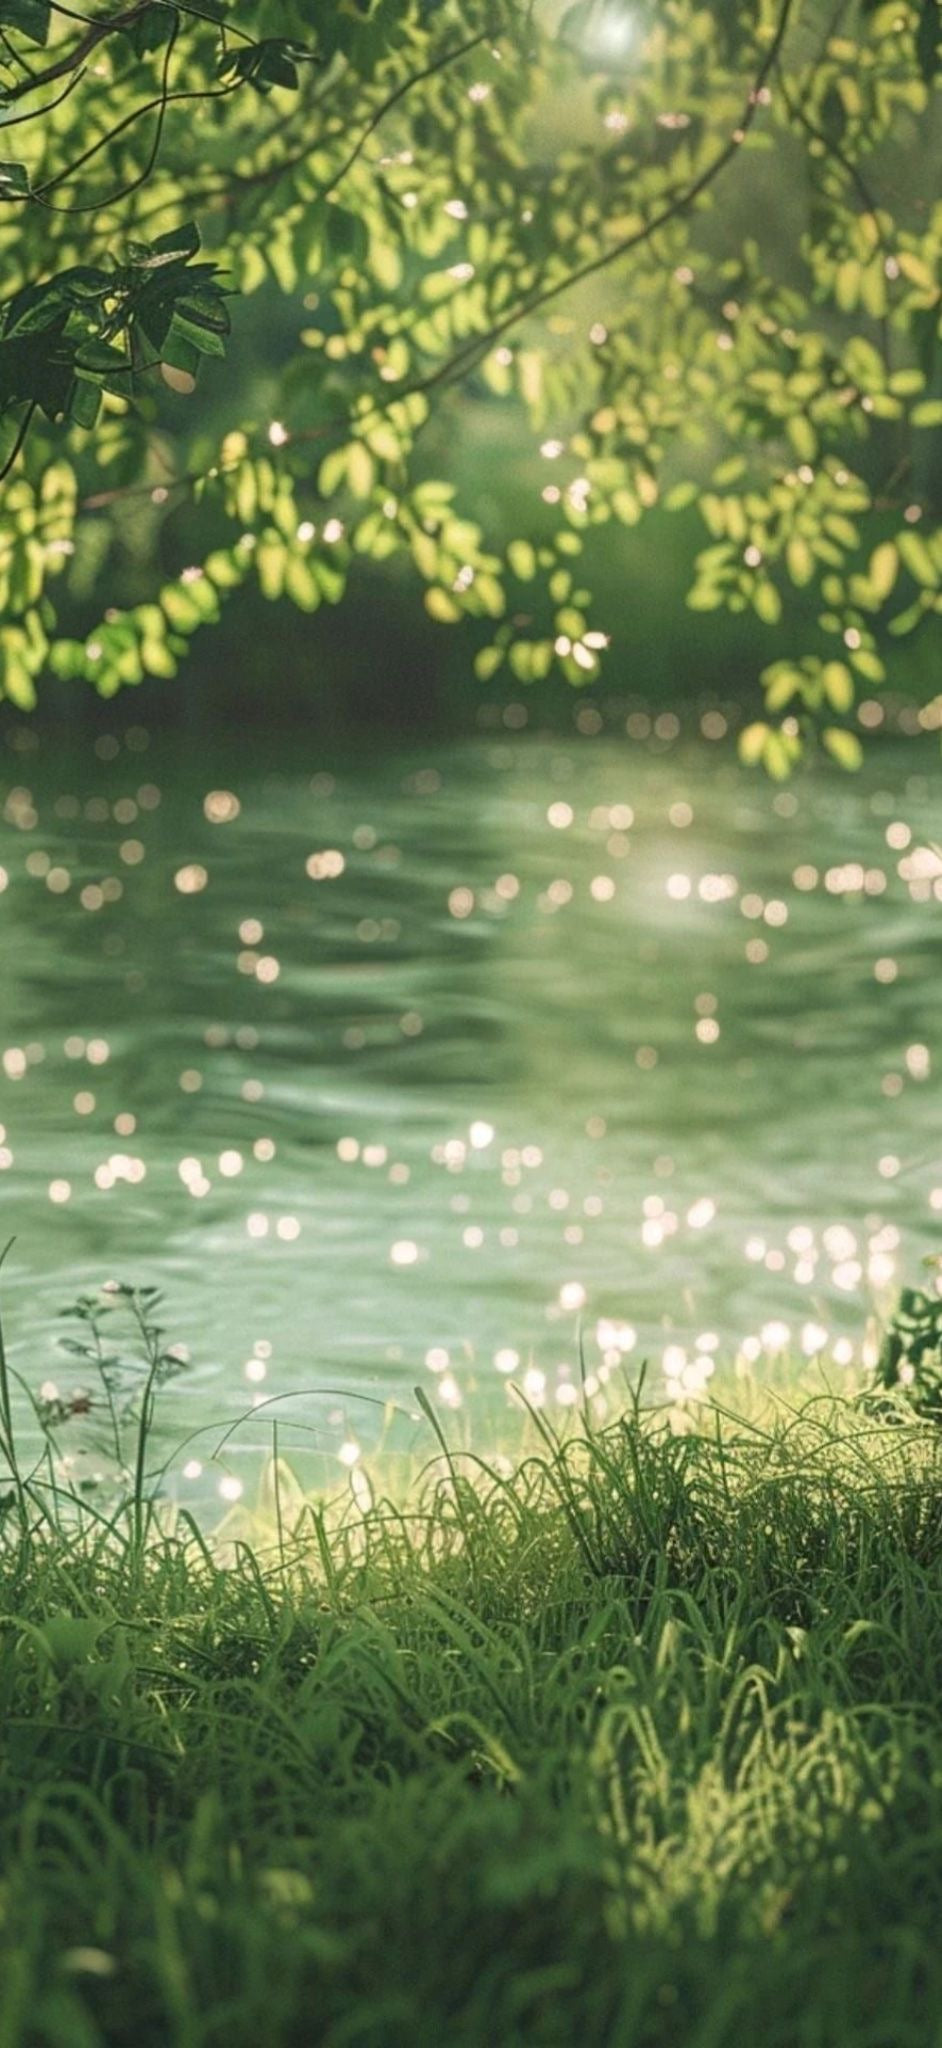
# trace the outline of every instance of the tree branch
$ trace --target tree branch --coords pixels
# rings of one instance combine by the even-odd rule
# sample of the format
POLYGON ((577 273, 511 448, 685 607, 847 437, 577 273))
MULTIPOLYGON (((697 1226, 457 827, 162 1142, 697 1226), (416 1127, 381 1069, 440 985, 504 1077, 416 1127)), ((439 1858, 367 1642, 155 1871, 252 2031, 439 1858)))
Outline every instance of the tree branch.
MULTIPOLYGON (((673 194, 645 225, 600 254, 573 268, 562 278, 527 295, 482 336, 478 336, 433 371, 394 391, 364 414, 301 431, 291 437, 295 445, 319 440, 342 431, 358 432, 410 396, 419 395, 460 378, 489 352, 494 343, 521 321, 589 277, 599 274, 625 255, 650 240, 672 220, 684 214, 714 182, 739 149, 760 108, 762 90, 780 54, 796 0, 782 0, 776 27, 768 50, 753 81, 738 126, 704 170, 688 186, 673 194)), ((151 495, 153 484, 96 493, 80 501, 79 510, 101 511, 116 502, 151 495)), ((186 490, 204 479, 205 471, 184 472, 165 487, 169 490, 186 490)))
MULTIPOLYGON (((394 106, 416 87, 447 68, 490 39, 488 32, 482 32, 449 50, 423 68, 400 83, 374 112, 363 127, 355 145, 337 171, 321 189, 321 198, 334 191, 358 159, 369 138, 394 106)), ((247 184, 278 177, 304 160, 310 153, 310 145, 266 172, 241 181, 247 184)))
POLYGON ((768 51, 755 78, 738 125, 716 156, 689 186, 676 194, 641 228, 622 238, 612 248, 578 265, 558 281, 534 291, 491 327, 487 334, 466 344, 451 360, 402 392, 402 396, 426 391, 474 366, 490 348, 518 323, 590 277, 597 275, 655 236, 667 224, 690 209, 736 155, 756 119, 761 102, 760 95, 779 56, 796 0, 782 0, 776 29, 768 51))
POLYGON ((28 405, 18 431, 11 451, 0 470, 0 482, 4 481, 13 468, 26 440, 32 420, 36 410, 36 401, 31 401, 28 405))
MULTIPOLYGON (((156 164, 167 108, 171 105, 193 100, 204 101, 227 97, 241 88, 244 82, 238 78, 230 85, 202 90, 164 91, 160 96, 144 103, 100 139, 70 165, 27 195, 23 195, 24 202, 37 201, 51 211, 72 215, 81 214, 114 205, 146 183, 156 164), (156 109, 158 113, 154 139, 146 164, 138 174, 115 193, 77 204, 59 207, 47 200, 46 193, 71 178, 77 169, 139 119, 156 109)), ((170 60, 178 31, 178 26, 169 40, 164 58, 163 79, 165 89, 170 60)))
POLYGON ((61 92, 50 101, 45 102, 43 106, 14 116, 2 124, 4 134, 11 128, 40 119, 65 101, 76 88, 84 75, 85 69, 84 65, 71 75, 61 92))
POLYGON ((136 4, 123 13, 90 25, 85 34, 68 50, 41 72, 35 73, 25 80, 8 95, 10 100, 18 100, 40 87, 50 83, 82 66, 98 45, 114 31, 125 28, 144 12, 150 0, 136 0, 136 4))

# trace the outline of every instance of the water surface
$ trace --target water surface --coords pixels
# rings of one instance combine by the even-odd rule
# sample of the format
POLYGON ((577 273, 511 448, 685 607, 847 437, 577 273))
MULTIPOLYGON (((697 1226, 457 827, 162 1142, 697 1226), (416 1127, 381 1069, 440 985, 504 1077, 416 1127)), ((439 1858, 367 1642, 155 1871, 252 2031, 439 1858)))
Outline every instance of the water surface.
MULTIPOLYGON (((780 791, 738 768, 724 744, 652 748, 620 737, 484 736, 453 744, 328 758, 314 740, 157 740, 133 725, 92 746, 67 738, 0 753, 0 1222, 18 1240, 6 1293, 16 1361, 33 1377, 73 1383, 53 1347, 55 1314, 75 1293, 110 1277, 161 1284, 194 1366, 167 1397, 179 1430, 296 1388, 330 1388, 302 1410, 326 1454, 374 1438, 380 1411, 357 1396, 410 1400, 417 1381, 484 1447, 499 1441, 513 1378, 552 1407, 573 1399, 581 1319, 591 1372, 649 1357, 657 1384, 697 1386, 720 1354, 773 1361, 786 1345, 847 1361, 875 1302, 940 1241, 942 1154, 937 1085, 942 867, 925 848, 941 834, 932 744, 883 746, 856 779, 821 770, 780 791)), ((236 1474, 268 1431, 264 1407, 229 1447, 236 1474)))

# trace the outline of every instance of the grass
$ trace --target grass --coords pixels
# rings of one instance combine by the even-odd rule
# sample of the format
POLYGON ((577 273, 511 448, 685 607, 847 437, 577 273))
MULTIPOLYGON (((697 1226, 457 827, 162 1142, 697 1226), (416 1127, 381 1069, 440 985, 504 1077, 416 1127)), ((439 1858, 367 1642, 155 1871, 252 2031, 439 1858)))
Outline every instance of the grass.
POLYGON ((942 2041, 942 1433, 932 1424, 822 1396, 742 1422, 705 1410, 698 1429, 680 1436, 636 1407, 601 1429, 581 1422, 564 1444, 548 1434, 508 1479, 442 1453, 405 1505, 383 1498, 353 1520, 275 1490, 277 1540, 232 1538, 222 1556, 190 1524, 141 1515, 139 1498, 110 1521, 43 1510, 39 1492, 10 1490, 0 1558, 0 2048, 283 2048, 531 2048, 928 2048, 942 2041))

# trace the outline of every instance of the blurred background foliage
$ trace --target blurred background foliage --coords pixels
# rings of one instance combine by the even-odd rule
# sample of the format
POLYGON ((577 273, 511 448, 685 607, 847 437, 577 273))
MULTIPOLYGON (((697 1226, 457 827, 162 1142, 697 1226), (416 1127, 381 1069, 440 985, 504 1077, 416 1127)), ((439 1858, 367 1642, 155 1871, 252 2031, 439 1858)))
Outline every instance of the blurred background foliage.
POLYGON ((742 750, 780 776, 813 732, 849 768, 886 685, 911 696, 928 731, 939 724, 932 640, 942 602, 937 433, 942 414, 937 0, 688 5, 685 0, 471 0, 342 0, 134 4, 119 14, 0 0, 6 162, 0 166, 0 240, 7 279, 0 311, 2 692, 15 707, 75 716, 81 698, 144 683, 150 716, 345 716, 447 722, 483 693, 501 701, 536 688, 548 708, 574 684, 673 701, 695 684, 751 702, 742 750))

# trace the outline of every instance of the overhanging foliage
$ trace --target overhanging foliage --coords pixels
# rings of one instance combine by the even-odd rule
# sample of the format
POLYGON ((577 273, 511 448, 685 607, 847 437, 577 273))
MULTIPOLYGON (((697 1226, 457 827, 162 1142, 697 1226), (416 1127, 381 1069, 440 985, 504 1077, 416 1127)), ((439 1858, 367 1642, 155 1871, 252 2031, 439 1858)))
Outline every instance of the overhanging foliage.
POLYGON ((537 682, 556 664, 576 684, 596 678, 608 639, 586 583, 592 528, 614 520, 630 530, 655 507, 697 508, 706 530, 687 599, 694 609, 752 613, 768 715, 745 733, 746 754, 785 774, 814 724, 844 766, 856 762, 855 700, 884 681, 886 646, 942 609, 942 541, 933 506, 932 433, 942 422, 939 340, 942 204, 932 202, 931 163, 939 154, 937 0, 825 5, 819 0, 576 0, 339 0, 137 0, 117 11, 38 0, 0 0, 0 118, 8 131, 0 174, 0 234, 6 282, 0 307, 0 597, 5 617, 2 693, 28 709, 44 671, 88 679, 105 695, 148 674, 172 675, 193 634, 247 578, 309 611, 342 598, 355 556, 410 558, 434 620, 477 621, 477 673, 537 682), (429 474, 428 423, 455 420, 471 395, 524 413, 547 461, 530 529, 504 545, 462 509, 459 474, 429 474), (260 419, 249 381, 220 360, 249 295, 274 289, 298 309, 298 342, 284 368, 278 417, 260 419), (92 554, 100 576, 131 530, 150 591, 74 636, 76 562, 92 554), (198 376, 217 379, 231 409, 213 440, 185 408, 198 376), (174 566, 174 512, 199 497, 205 551, 174 566), (763 661, 759 628, 792 629, 795 658, 763 661))

